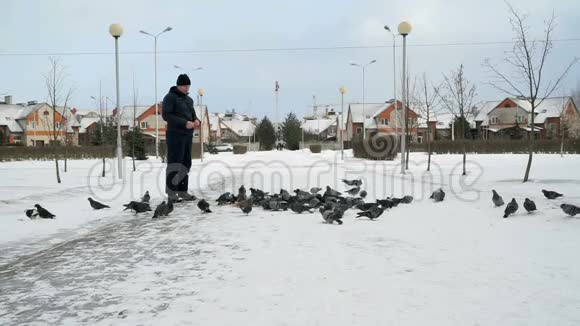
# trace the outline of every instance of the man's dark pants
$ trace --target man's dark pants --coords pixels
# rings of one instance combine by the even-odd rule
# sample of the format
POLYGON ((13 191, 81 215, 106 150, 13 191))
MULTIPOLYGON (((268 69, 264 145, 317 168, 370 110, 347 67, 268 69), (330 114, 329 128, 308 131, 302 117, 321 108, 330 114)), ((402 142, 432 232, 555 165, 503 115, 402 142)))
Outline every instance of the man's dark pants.
POLYGON ((166 185, 166 193, 171 196, 180 193, 184 193, 188 191, 188 174, 190 170, 192 161, 192 136, 174 132, 168 131, 166 136, 167 152, 166 185))

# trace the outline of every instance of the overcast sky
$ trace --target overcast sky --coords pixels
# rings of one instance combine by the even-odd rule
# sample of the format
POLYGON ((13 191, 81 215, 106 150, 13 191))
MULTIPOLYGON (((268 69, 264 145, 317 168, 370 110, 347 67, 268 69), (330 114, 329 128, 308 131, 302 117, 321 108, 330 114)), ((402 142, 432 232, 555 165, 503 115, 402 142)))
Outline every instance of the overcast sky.
MULTIPOLYGON (((234 108, 257 116, 274 115, 274 81, 280 81, 280 114, 293 111, 301 115, 311 110, 312 96, 316 95, 317 103, 340 103, 338 88, 343 84, 348 88, 345 101, 360 101, 362 97, 361 71, 347 64, 352 61, 361 63, 376 59, 377 63, 369 67, 366 74, 366 102, 381 102, 393 97, 392 48, 319 50, 232 52, 195 52, 206 50, 341 47, 346 46, 390 46, 393 38, 382 28, 386 23, 394 28, 404 19, 413 23, 413 33, 408 37, 411 74, 427 73, 434 82, 463 62, 468 78, 477 84, 479 101, 490 100, 504 96, 484 84, 490 78, 481 65, 487 56, 500 61, 510 44, 417 46, 428 44, 511 41, 512 37, 505 3, 501 0, 417 0, 397 1, 375 0, 356 1, 324 0, 265 1, 261 0, 161 1, 3 0, 1 4, 0 35, 0 94, 12 94, 16 103, 34 100, 45 101, 47 97, 43 79, 49 68, 49 56, 56 53, 66 67, 68 84, 76 86, 71 106, 84 109, 96 108, 91 96, 98 96, 99 82, 103 84, 103 94, 114 99, 114 41, 107 31, 110 23, 121 23, 126 31, 120 39, 121 91, 122 106, 132 104, 132 80, 134 74, 141 104, 154 104, 153 39, 139 33, 141 28, 155 34, 170 25, 175 29, 159 38, 158 72, 159 98, 161 100, 180 72, 172 66, 179 65, 188 69, 203 66, 204 70, 190 73, 193 91, 202 86, 207 91, 204 101, 213 112, 234 108)), ((530 15, 531 35, 541 37, 543 22, 554 11, 558 18, 555 39, 580 38, 580 0, 512 0, 513 5, 530 15)), ((547 76, 553 76, 575 56, 580 56, 580 41, 556 42, 547 70, 547 76)), ((557 95, 563 95, 578 84, 580 67, 576 66, 557 95)), ((401 48, 396 57, 400 66, 401 48)))

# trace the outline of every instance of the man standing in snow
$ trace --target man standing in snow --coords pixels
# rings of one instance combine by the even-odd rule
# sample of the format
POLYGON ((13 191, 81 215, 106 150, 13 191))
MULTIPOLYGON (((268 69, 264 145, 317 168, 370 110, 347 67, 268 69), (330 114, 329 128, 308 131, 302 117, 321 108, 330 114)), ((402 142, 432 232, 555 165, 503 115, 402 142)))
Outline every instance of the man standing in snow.
POLYGON ((188 193, 188 174, 191 168, 192 154, 192 141, 194 129, 200 127, 200 122, 196 115, 192 98, 188 96, 191 83, 189 77, 185 74, 179 75, 175 86, 171 87, 169 93, 164 97, 162 107, 162 117, 167 123, 166 137, 167 151, 166 186, 166 192, 171 200, 175 202, 186 200, 195 200, 195 196, 188 193))

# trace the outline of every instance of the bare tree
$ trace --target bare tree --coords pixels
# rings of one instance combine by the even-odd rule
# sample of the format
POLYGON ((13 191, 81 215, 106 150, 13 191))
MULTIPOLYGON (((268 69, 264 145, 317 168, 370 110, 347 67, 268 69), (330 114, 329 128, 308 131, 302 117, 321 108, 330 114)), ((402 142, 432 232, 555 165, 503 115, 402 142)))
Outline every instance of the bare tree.
MULTIPOLYGON (((66 120, 69 116, 66 110, 68 110, 67 106, 73 93, 73 88, 71 87, 65 90, 65 84, 66 76, 64 68, 61 64, 59 59, 54 58, 50 58, 50 70, 45 76, 45 83, 48 94, 48 104, 52 112, 52 132, 49 137, 51 137, 53 143, 52 145, 55 163, 57 182, 61 183, 59 167, 59 161, 57 145, 60 141, 59 137, 63 132, 63 127, 66 126, 66 120), (57 116, 60 120, 57 125, 57 116), (59 106, 62 110, 59 113, 59 106)), ((67 141, 67 130, 65 127, 63 141, 66 147, 67 141)))
POLYGON ((532 163, 534 150, 534 133, 536 109, 557 89, 574 64, 579 60, 575 57, 555 79, 545 82, 545 69, 548 58, 553 48, 553 35, 556 24, 556 18, 553 13, 545 23, 545 28, 542 40, 535 40, 530 37, 530 28, 527 24, 527 16, 516 10, 510 3, 506 2, 510 15, 509 19, 514 37, 514 44, 512 50, 506 53, 504 60, 511 70, 509 75, 487 59, 484 64, 494 78, 487 84, 511 96, 520 98, 528 101, 531 107, 531 129, 528 133, 528 160, 523 181, 528 182, 532 163))
POLYGON ((571 95, 574 101, 576 106, 580 105, 580 81, 578 81, 577 84, 576 88, 571 91, 571 95))
POLYGON ((430 121, 438 112, 439 107, 438 94, 441 85, 433 86, 428 85, 426 73, 423 73, 419 86, 412 96, 413 96, 414 107, 419 115, 425 120, 427 127, 427 135, 426 140, 428 155, 427 171, 430 171, 432 151, 431 146, 431 135, 433 132, 431 129, 430 121))
POLYGON ((463 164, 463 170, 462 175, 466 175, 466 148, 465 135, 466 133, 465 126, 474 113, 475 98, 477 95, 475 85, 470 82, 464 75, 464 67, 462 63, 457 70, 453 71, 448 75, 443 75, 444 80, 440 88, 435 88, 434 91, 439 97, 443 106, 457 118, 460 118, 461 124, 460 133, 462 142, 463 164))

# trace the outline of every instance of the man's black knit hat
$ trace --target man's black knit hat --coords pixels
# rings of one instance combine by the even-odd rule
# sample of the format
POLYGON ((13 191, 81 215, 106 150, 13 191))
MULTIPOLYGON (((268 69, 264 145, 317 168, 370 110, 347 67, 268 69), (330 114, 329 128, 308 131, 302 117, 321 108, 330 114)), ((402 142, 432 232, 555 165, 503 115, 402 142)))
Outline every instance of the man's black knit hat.
POLYGON ((177 79, 176 85, 179 86, 191 85, 191 82, 189 78, 186 74, 180 74, 177 79))

